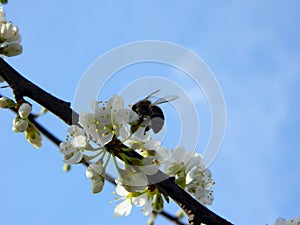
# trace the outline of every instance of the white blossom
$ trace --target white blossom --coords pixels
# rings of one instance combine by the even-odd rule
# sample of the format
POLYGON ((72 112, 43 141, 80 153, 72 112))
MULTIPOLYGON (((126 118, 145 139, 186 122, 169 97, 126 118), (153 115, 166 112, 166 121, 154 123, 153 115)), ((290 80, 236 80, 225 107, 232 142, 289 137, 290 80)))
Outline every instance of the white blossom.
POLYGON ((186 183, 187 183, 186 188, 187 191, 194 195, 196 199, 200 202, 205 205, 211 205, 213 201, 213 192, 211 189, 214 184, 214 182, 212 179, 211 171, 208 169, 202 170, 202 168, 198 166, 192 170, 187 174, 187 178, 186 183))
POLYGON ((126 216, 130 214, 132 207, 132 200, 129 192, 121 185, 117 185, 116 189, 116 193, 120 196, 122 196, 119 200, 123 201, 115 207, 113 216, 115 217, 126 216))
POLYGON ((159 193, 157 189, 151 190, 147 189, 146 187, 143 191, 137 192, 128 192, 124 186, 119 183, 117 183, 116 192, 120 196, 119 200, 123 201, 115 207, 114 212, 114 217, 127 216, 130 212, 132 208, 132 204, 138 207, 143 207, 142 211, 145 216, 149 216, 152 212, 154 210, 157 212, 161 212, 163 209, 163 202, 161 194, 159 193))
POLYGON ((169 158, 166 162, 165 171, 167 174, 172 175, 180 172, 181 171, 186 173, 188 172, 194 167, 202 164, 202 160, 201 156, 197 153, 191 152, 186 152, 186 150, 182 147, 176 147, 178 148, 174 148, 170 151, 172 152, 171 158, 169 158))
POLYGON ((28 122, 27 121, 17 117, 13 120, 13 124, 12 129, 13 131, 18 133, 19 132, 24 132, 28 126, 28 122))
POLYGON ((130 133, 127 127, 129 120, 130 122, 131 109, 125 109, 123 100, 121 96, 114 96, 104 103, 92 101, 92 105, 91 103, 93 112, 84 112, 80 114, 79 118, 79 122, 84 128, 87 133, 95 143, 96 142, 98 145, 103 146, 112 140, 113 136, 125 138, 125 139, 129 137, 130 133))
POLYGON ((146 167, 144 168, 139 168, 143 171, 144 170, 145 174, 150 175, 152 175, 156 173, 160 165, 162 165, 166 160, 169 156, 168 149, 160 145, 160 142, 156 141, 152 139, 143 140, 139 140, 134 137, 134 139, 130 139, 125 142, 130 148, 134 149, 140 154, 145 157, 143 158, 141 167, 146 167), (146 171, 148 170, 149 172, 146 171))
POLYGON ((143 190, 147 187, 148 183, 147 177, 143 173, 139 172, 136 171, 134 167, 127 164, 125 164, 125 170, 118 168, 118 172, 119 176, 116 180, 116 183, 121 185, 129 192, 138 192, 143 190))
POLYGON ((175 176, 177 184, 190 193, 195 196, 196 199, 203 204, 207 205, 211 205, 213 201, 213 192, 211 189, 215 182, 212 179, 211 171, 204 166, 203 160, 200 154, 193 152, 187 152, 183 147, 179 147, 172 149, 172 157, 167 160, 165 166, 164 170, 167 174, 171 176, 175 176))
POLYGON ((88 142, 88 140, 85 134, 84 130, 74 125, 72 125, 68 130, 72 139, 71 141, 69 140, 65 141, 60 144, 60 152, 65 155, 64 156, 64 163, 71 164, 79 163, 81 160, 84 154, 84 150, 88 149, 92 149, 88 142))
POLYGON ((113 158, 119 177, 115 180, 117 185, 116 193, 121 197, 117 199, 121 201, 114 209, 114 217, 127 216, 131 211, 133 206, 142 207, 142 212, 146 215, 150 215, 152 211, 162 212, 164 204, 164 197, 158 188, 154 185, 149 183, 149 176, 154 175, 159 171, 160 166, 164 166, 164 172, 171 176, 175 177, 175 182, 182 188, 194 196, 197 200, 206 205, 210 205, 213 200, 213 194, 212 187, 215 183, 212 179, 211 171, 204 165, 203 160, 200 154, 193 152, 188 152, 182 147, 178 147, 171 150, 172 154, 170 156, 167 148, 161 146, 160 142, 153 140, 151 135, 147 133, 145 136, 144 128, 140 128, 133 134, 130 133, 132 122, 138 120, 138 115, 129 108, 124 108, 124 102, 122 97, 115 95, 106 102, 99 102, 93 101, 91 104, 92 111, 79 113, 79 123, 81 127, 73 126, 67 131, 70 133, 65 142, 60 144, 60 150, 64 157, 64 162, 68 164, 80 163, 83 160, 90 163, 86 171, 86 176, 92 181, 92 192, 95 193, 102 191, 104 184, 105 169, 108 164, 109 159, 113 158), (130 151, 134 151, 142 157, 135 157, 130 151), (86 151, 93 151, 93 154, 86 153, 86 151), (98 145, 94 149, 91 145, 98 145), (102 163, 105 158, 106 162, 102 163))
POLYGON ((153 156, 147 156, 149 157, 144 157, 142 160, 142 165, 138 167, 141 172, 146 175, 153 175, 158 172, 159 168, 159 165, 157 164, 155 164, 155 157, 153 156))
POLYGON ((152 213, 153 209, 152 204, 153 206, 153 198, 149 198, 147 193, 146 193, 142 195, 141 194, 140 199, 141 199, 146 202, 142 205, 139 206, 143 206, 143 207, 142 211, 145 216, 149 216, 152 213))
POLYGON ((24 119, 28 117, 32 110, 32 106, 29 104, 25 102, 23 103, 22 103, 18 110, 18 113, 20 117, 24 119))

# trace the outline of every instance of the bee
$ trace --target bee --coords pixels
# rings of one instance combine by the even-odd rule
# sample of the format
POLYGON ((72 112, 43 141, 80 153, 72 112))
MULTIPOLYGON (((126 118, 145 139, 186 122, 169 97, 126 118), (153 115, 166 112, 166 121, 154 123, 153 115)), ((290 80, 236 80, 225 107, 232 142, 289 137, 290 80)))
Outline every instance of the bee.
POLYGON ((159 99, 152 103, 149 99, 155 95, 153 94, 155 94, 161 90, 156 90, 143 99, 139 101, 132 106, 132 110, 137 113, 138 117, 139 117, 131 126, 131 133, 134 133, 140 127, 145 127, 145 129, 144 133, 148 132, 151 128, 155 134, 159 132, 160 132, 163 127, 165 118, 162 109, 159 107, 157 105, 175 100, 179 97, 175 95, 168 95, 164 97, 159 99))

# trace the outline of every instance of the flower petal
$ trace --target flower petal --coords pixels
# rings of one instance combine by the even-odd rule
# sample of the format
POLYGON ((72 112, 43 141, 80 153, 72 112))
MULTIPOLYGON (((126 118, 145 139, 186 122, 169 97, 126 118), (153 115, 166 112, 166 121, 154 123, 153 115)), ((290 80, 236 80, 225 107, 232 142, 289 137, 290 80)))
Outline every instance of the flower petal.
POLYGON ((127 198, 115 207, 113 216, 116 217, 125 216, 129 215, 130 211, 131 213, 132 205, 129 198, 127 198))

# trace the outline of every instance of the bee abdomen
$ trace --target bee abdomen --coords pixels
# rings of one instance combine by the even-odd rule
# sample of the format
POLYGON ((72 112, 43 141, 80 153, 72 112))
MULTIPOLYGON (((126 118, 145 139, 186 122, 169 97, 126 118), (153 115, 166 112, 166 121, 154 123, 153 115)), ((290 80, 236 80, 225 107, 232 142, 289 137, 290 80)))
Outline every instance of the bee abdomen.
POLYGON ((151 127, 154 133, 158 133, 163 127, 164 123, 164 115, 162 109, 155 105, 152 105, 151 108, 151 116, 150 114, 151 120, 151 127))

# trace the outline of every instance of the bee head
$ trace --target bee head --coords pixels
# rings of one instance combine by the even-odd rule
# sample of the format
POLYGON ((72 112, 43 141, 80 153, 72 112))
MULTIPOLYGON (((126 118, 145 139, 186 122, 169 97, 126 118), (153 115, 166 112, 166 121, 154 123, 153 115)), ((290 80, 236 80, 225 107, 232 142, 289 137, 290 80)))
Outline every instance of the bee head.
POLYGON ((137 113, 138 113, 138 103, 137 103, 132 106, 132 110, 137 113))

